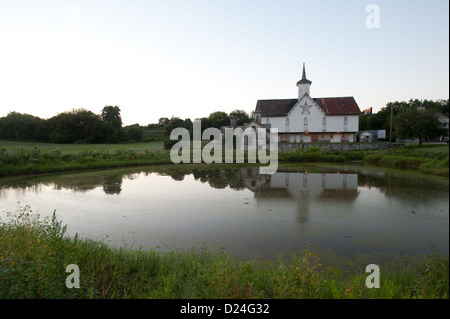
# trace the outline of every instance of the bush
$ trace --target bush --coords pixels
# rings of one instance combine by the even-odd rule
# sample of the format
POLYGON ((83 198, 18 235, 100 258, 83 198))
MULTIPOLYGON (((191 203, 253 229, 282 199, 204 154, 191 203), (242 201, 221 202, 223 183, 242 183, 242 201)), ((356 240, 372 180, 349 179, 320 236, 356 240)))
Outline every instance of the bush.
POLYGON ((168 138, 167 137, 164 141, 164 149, 169 150, 179 141, 177 140, 171 140, 168 138))

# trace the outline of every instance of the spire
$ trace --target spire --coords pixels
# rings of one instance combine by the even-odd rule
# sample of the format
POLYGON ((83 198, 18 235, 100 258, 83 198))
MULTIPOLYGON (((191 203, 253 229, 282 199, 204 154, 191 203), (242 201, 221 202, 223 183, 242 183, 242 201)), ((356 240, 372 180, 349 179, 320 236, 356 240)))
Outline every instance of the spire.
POLYGON ((306 78, 305 63, 303 63, 302 79, 296 83, 298 84, 296 85, 303 84, 309 84, 313 83, 306 78))

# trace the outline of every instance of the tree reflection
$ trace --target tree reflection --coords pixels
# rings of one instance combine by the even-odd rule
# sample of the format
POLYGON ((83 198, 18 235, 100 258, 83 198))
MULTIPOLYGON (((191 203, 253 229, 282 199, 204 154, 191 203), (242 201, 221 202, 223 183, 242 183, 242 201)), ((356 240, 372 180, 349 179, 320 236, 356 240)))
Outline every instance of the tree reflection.
MULTIPOLYGON (((271 175, 259 174, 259 167, 235 167, 215 169, 207 166, 203 168, 184 166, 173 166, 163 168, 129 169, 101 171, 41 176, 8 178, 0 180, 0 193, 4 193, 4 190, 10 188, 39 193, 45 185, 58 190, 67 189, 76 192, 84 193, 99 188, 107 195, 119 195, 122 191, 122 184, 124 179, 131 180, 156 173, 162 176, 168 176, 179 183, 184 180, 186 176, 192 175, 195 180, 201 183, 208 183, 212 188, 219 189, 229 188, 238 191, 247 189, 253 192, 257 198, 265 198, 273 196, 285 196, 297 199, 303 208, 311 196, 315 196, 324 201, 329 200, 354 200, 358 195, 357 188, 376 188, 387 197, 397 197, 414 196, 424 202, 432 201, 435 196, 439 196, 443 186, 432 179, 425 178, 418 175, 399 174, 397 170, 390 170, 367 168, 339 171, 334 168, 324 169, 319 173, 309 173, 305 171, 293 171, 289 168, 271 175), (425 187, 427 190, 426 194, 422 191, 425 187), (436 188, 436 192, 431 191, 436 188)), ((300 216, 300 220, 307 220, 307 216, 300 216)))

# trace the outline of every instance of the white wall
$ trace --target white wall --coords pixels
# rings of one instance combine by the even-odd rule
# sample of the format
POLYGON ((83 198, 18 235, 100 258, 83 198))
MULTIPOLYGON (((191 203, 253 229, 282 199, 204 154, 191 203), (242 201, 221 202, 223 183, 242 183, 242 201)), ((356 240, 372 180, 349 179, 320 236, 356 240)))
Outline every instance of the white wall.
POLYGON ((299 84, 298 87, 298 96, 299 98, 304 96, 304 94, 308 94, 310 97, 310 85, 308 84, 299 84))

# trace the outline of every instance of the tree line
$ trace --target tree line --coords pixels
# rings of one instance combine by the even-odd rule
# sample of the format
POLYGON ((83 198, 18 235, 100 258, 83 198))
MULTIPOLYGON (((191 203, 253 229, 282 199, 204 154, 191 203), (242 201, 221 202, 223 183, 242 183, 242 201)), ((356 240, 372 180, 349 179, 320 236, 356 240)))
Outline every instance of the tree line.
MULTIPOLYGON (((24 114, 12 111, 0 119, 0 139, 7 140, 45 142, 67 144, 79 143, 83 144, 98 143, 115 143, 135 141, 151 140, 167 141, 171 131, 177 127, 183 127, 192 132, 193 123, 191 119, 183 119, 174 116, 170 119, 165 117, 159 119, 158 123, 154 123, 143 126, 136 124, 123 127, 119 106, 105 106, 100 114, 96 114, 91 111, 83 109, 75 109, 58 114, 48 119, 44 119, 28 114, 24 114)), ((241 110, 236 110, 228 114, 221 111, 211 113, 208 117, 199 118, 204 128, 213 127, 230 126, 230 116, 235 116, 238 126, 251 121, 250 115, 241 110)))
POLYGON ((32 141, 56 143, 116 143, 128 138, 135 133, 136 135, 134 126, 123 128, 119 106, 105 106, 100 114, 96 114, 91 111, 83 109, 76 109, 58 114, 48 119, 42 119, 32 115, 15 112, 10 112, 7 116, 0 118, 0 139, 22 141, 32 141))
POLYGON ((388 140, 418 139, 420 146, 424 140, 439 138, 441 136, 448 136, 449 100, 425 100, 411 99, 408 101, 400 101, 390 102, 377 113, 368 115, 360 114, 359 125, 360 131, 377 130, 386 130, 388 140), (391 114, 392 116, 392 136, 390 136, 391 126, 391 114), (447 118, 447 124, 443 120, 447 118))

